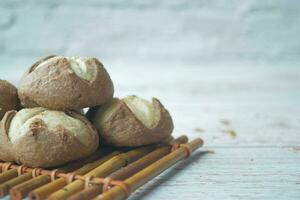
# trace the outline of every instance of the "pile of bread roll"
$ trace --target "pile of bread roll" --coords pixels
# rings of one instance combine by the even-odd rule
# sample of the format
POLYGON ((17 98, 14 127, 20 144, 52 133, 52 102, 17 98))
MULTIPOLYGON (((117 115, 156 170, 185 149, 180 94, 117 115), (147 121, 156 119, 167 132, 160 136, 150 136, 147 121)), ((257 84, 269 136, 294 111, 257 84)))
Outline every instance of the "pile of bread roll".
POLYGON ((131 147, 158 143, 170 137, 173 130, 173 124, 171 116, 158 99, 153 98, 151 102, 133 95, 122 98, 113 98, 114 88, 111 78, 102 64, 98 59, 90 57, 75 57, 49 56, 33 64, 24 74, 20 81, 18 89, 6 81, 0 79, 0 160, 22 164, 33 167, 52 167, 61 165, 71 161, 83 158, 91 154, 103 145, 131 147), (84 108, 90 108, 87 113, 82 112, 84 108))

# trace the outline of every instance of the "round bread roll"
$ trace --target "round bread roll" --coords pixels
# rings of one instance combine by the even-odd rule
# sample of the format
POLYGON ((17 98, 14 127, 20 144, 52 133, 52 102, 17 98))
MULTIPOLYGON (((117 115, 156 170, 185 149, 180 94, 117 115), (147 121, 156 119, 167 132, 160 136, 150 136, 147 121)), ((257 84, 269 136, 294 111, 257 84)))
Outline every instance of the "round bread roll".
POLYGON ((106 143, 115 146, 138 146, 161 142, 169 137, 173 130, 173 122, 169 113, 160 102, 157 98, 153 98, 151 102, 140 98, 136 96, 128 96, 122 99, 115 98, 109 103, 101 107, 90 109, 87 115, 97 129, 100 137, 104 139, 106 143))
POLYGON ((92 153, 97 149, 99 142, 99 137, 97 132, 86 118, 76 112, 71 111, 67 112, 57 111, 52 111, 39 107, 37 108, 27 109, 23 109, 18 112, 14 111, 7 112, 1 122, 0 127, 0 159, 4 161, 11 161, 31 167, 51 167, 60 165, 70 161, 86 157, 92 153))
POLYGON ((44 107, 56 110, 72 110, 89 107, 100 105, 110 101, 113 97, 114 89, 112 81, 109 75, 101 63, 96 58, 86 57, 72 57, 50 56, 37 62, 26 71, 21 80, 18 91, 19 97, 23 106, 26 107, 44 107))
POLYGON ((16 87, 4 80, 0 80, 0 120, 1 120, 5 113, 10 110, 16 110, 20 108, 20 103, 19 101, 16 87))

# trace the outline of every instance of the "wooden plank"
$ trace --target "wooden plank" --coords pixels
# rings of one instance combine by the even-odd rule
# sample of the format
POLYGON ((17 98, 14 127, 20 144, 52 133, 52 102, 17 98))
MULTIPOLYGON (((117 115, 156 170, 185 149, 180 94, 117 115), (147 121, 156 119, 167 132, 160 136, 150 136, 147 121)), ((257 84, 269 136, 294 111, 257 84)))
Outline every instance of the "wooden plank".
POLYGON ((208 199, 299 199, 300 195, 300 152, 298 147, 272 148, 260 147, 234 148, 215 148, 215 154, 207 153, 206 155, 203 150, 199 151, 188 160, 182 162, 147 184, 133 195, 129 200, 136 200, 141 199, 146 200, 154 199, 167 200, 172 199, 174 200, 187 199, 191 200, 208 199))
POLYGON ((229 145, 265 145, 269 146, 296 145, 300 143, 300 136, 299 132, 300 128, 300 114, 299 116, 300 109, 295 105, 288 106, 260 105, 243 106, 236 104, 235 106, 209 105, 208 101, 207 104, 191 107, 193 106, 171 106, 170 111, 174 117, 175 129, 176 134, 181 133, 186 133, 191 137, 199 136, 204 138, 206 144, 216 146, 229 145), (228 134, 228 130, 234 130, 236 133, 236 137, 232 138, 230 134, 228 134), (229 125, 223 123, 224 120, 228 121, 229 125))

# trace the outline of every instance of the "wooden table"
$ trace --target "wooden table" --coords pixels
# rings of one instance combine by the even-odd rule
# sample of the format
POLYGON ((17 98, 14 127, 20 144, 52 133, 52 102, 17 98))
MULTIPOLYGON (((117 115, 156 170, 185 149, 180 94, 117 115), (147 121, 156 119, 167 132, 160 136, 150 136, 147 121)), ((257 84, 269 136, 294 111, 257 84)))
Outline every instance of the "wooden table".
MULTIPOLYGON (((300 199, 300 68, 295 65, 264 65, 230 64, 222 65, 190 66, 186 67, 178 66, 113 67, 108 69, 115 83, 116 95, 121 96, 129 94, 135 94, 145 97, 155 96, 161 99, 174 118, 175 127, 175 135, 187 134, 190 138, 201 137, 205 140, 205 146, 194 154, 190 159, 181 162, 152 181, 136 192, 130 199, 134 200, 145 199, 175 200, 188 199, 194 200, 219 199, 300 199)), ((9 79, 16 82, 15 77, 9 79)))
POLYGON ((120 74, 113 70, 117 82, 116 86, 120 88, 120 95, 131 93, 146 96, 158 96, 173 115, 176 128, 175 135, 186 134, 192 138, 201 136, 205 141, 205 147, 197 152, 188 160, 181 162, 177 165, 146 185, 132 196, 131 200, 147 199, 174 200, 189 199, 193 200, 218 199, 300 199, 300 71, 299 66, 257 65, 250 66, 238 65, 212 65, 201 67, 166 67, 130 69, 120 74))

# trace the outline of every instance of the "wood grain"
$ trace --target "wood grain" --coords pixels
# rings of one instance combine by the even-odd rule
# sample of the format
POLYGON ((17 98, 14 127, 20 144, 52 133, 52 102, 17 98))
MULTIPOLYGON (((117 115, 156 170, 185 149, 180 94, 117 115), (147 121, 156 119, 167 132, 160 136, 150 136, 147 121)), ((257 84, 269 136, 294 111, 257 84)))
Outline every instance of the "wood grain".
POLYGON ((299 199, 300 195, 300 170, 298 166, 300 165, 300 151, 296 151, 291 147, 282 148, 262 147, 251 147, 243 148, 239 147, 235 148, 230 147, 228 148, 215 148, 215 153, 213 154, 202 151, 198 151, 190 160, 183 161, 175 167, 158 177, 136 192, 129 200, 150 199, 158 199, 162 200, 177 199, 249 199, 299 199))

